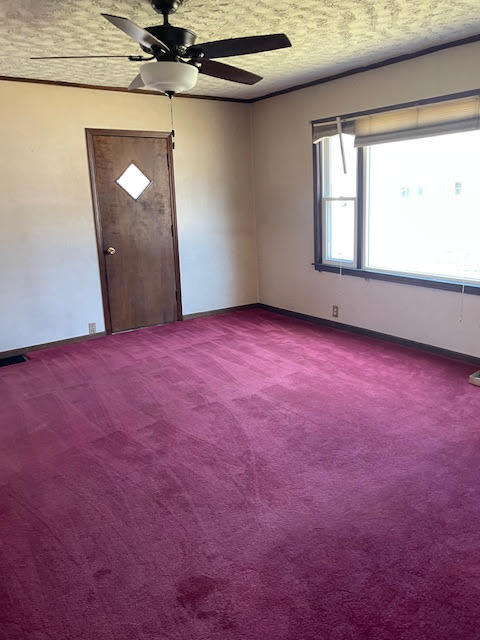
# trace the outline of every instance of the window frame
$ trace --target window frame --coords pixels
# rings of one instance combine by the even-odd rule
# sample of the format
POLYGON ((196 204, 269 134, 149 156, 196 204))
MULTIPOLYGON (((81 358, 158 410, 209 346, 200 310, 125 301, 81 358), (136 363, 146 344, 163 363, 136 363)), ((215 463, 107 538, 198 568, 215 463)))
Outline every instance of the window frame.
POLYGON ((322 194, 322 161, 324 140, 313 145, 314 199, 314 269, 321 272, 339 273, 356 277, 361 277, 367 280, 378 280, 397 283, 476 295, 480 295, 480 284, 473 281, 405 273, 369 269, 365 267, 365 261, 367 222, 364 213, 366 209, 366 156, 368 152, 368 147, 357 147, 357 195, 356 218, 356 266, 351 267, 351 263, 340 264, 339 261, 331 262, 325 260, 323 225, 323 203, 325 199, 322 194))
POLYGON ((359 232, 358 219, 358 187, 355 195, 349 196, 340 196, 324 195, 323 184, 329 181, 329 167, 324 165, 322 158, 327 155, 326 150, 326 143, 328 143, 328 138, 319 144, 320 172, 319 178, 322 192, 320 204, 321 210, 321 235, 323 264, 331 266, 336 266, 344 268, 355 268, 359 265, 358 246, 358 236, 359 232), (322 231, 327 228, 327 203, 332 202, 343 202, 341 201, 354 202, 354 243, 353 260, 336 260, 327 258, 328 252, 327 248, 328 240, 328 234, 322 231))

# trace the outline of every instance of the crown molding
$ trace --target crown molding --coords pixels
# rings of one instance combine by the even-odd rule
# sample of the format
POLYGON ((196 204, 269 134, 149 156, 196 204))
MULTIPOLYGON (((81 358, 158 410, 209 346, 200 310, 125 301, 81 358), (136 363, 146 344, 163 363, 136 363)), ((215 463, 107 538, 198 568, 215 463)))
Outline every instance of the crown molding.
MULTIPOLYGON (((0 81, 4 81, 24 83, 28 83, 75 88, 125 93, 129 94, 150 95, 166 98, 167 96, 157 91, 147 90, 132 90, 122 87, 96 85, 59 81, 11 76, 0 76, 0 81)), ((200 95, 183 93, 175 96, 175 98, 185 98, 201 100, 209 100, 239 103, 248 103, 249 101, 244 99, 216 96, 200 95)))
MULTIPOLYGON (((175 97, 202 100, 210 100, 244 104, 251 104, 333 81, 388 66, 418 58, 452 48, 480 42, 480 33, 468 37, 429 47, 410 53, 388 58, 380 61, 343 71, 332 75, 326 76, 301 84, 295 85, 260 96, 249 98, 238 98, 218 96, 187 94, 179 94, 175 97)), ((77 88, 128 93, 133 94, 153 95, 162 97, 166 96, 155 91, 145 90, 129 90, 123 87, 103 86, 39 79, 10 76, 0 76, 0 81, 6 81, 30 83, 77 88)))
POLYGON ((435 53, 444 50, 470 44, 475 43, 480 41, 480 34, 476 34, 468 37, 433 46, 410 53, 388 58, 381 61, 358 67, 314 80, 309 82, 293 86, 264 95, 259 97, 246 100, 246 102, 253 103, 304 89, 365 72, 407 61, 435 53))

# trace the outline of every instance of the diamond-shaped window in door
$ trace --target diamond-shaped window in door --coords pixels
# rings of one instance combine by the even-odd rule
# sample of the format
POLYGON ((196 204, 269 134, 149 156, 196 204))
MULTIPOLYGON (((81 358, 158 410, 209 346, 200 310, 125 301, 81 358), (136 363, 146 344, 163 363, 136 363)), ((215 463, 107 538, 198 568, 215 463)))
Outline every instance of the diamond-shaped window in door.
POLYGON ((134 163, 131 163, 118 179, 116 180, 117 184, 123 188, 131 197, 137 200, 151 183, 151 182, 134 163))

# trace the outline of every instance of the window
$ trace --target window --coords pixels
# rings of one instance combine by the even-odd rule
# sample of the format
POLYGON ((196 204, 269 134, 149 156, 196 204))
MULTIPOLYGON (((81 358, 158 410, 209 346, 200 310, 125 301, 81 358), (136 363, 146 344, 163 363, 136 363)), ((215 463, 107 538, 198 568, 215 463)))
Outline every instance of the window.
POLYGON ((354 135, 343 135, 345 160, 347 172, 344 172, 341 151, 339 134, 326 139, 322 147, 322 169, 323 173, 322 206, 323 247, 324 263, 329 264, 335 264, 342 263, 346 266, 354 266, 356 262, 356 241, 357 203, 356 183, 357 163, 356 159, 357 155, 354 145, 354 135))
POLYGON ((339 136, 331 125, 314 129, 315 155, 317 168, 316 235, 315 267, 320 270, 339 271, 352 275, 400 281, 480 294, 480 181, 478 177, 478 159, 480 152, 480 105, 476 99, 461 104, 462 122, 453 123, 450 106, 442 104, 440 124, 434 121, 434 110, 431 105, 423 118, 428 122, 417 127, 420 118, 408 113, 396 118, 397 129, 392 132, 388 128, 393 120, 392 113, 372 123, 362 122, 362 127, 350 125, 347 132, 342 135, 346 168, 344 172, 339 136), (477 119, 469 113, 465 119, 466 108, 478 109, 477 119), (398 129, 408 120, 412 129, 398 129))
POLYGON ((116 181, 118 185, 122 187, 133 199, 137 200, 151 183, 151 182, 134 163, 130 163, 130 164, 116 181))

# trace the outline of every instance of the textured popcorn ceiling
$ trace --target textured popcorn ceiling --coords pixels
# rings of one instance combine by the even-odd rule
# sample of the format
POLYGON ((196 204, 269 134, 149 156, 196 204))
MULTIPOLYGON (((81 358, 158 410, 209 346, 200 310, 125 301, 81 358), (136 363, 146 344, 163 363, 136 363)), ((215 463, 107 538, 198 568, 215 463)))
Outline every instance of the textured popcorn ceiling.
MULTIPOLYGON (((254 97, 361 65, 475 34, 479 31, 479 0, 306 0, 302 2, 295 0, 188 0, 171 19, 172 24, 189 28, 197 33, 197 42, 231 37, 285 31, 292 41, 292 49, 227 59, 224 62, 238 65, 264 76, 264 80, 253 88, 202 76, 192 93, 241 98, 254 97)), ((153 11, 148 0, 0 0, 0 75, 112 86, 126 87, 137 73, 139 63, 132 63, 127 60, 92 60, 28 61, 29 55, 130 54, 141 53, 138 46, 100 16, 100 11, 125 16, 144 27, 161 23, 161 17, 153 11)))

